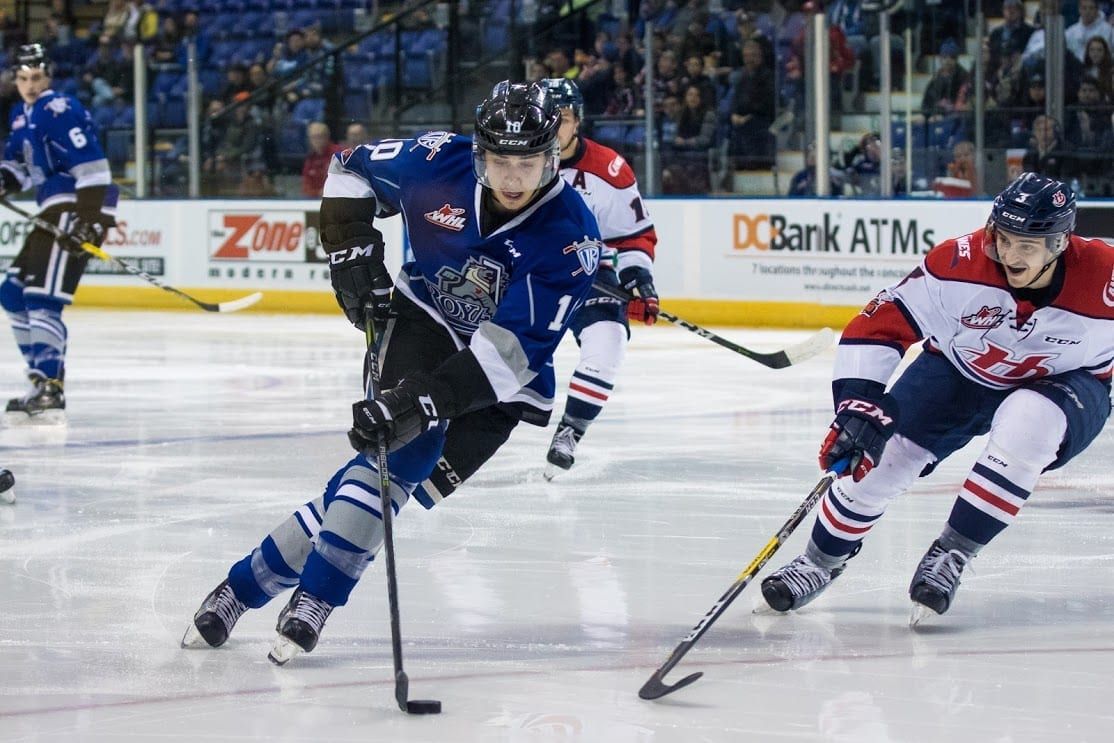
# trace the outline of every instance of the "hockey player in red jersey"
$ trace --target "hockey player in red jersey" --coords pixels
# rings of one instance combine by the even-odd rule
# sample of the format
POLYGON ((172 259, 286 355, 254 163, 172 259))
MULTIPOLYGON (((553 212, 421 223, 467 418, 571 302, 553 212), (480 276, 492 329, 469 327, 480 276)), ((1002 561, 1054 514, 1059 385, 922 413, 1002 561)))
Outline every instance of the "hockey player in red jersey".
POLYGON ((1026 172, 996 197, 986 228, 937 245, 903 281, 877 295, 843 331, 832 379, 836 415, 819 453, 823 469, 846 458, 850 465, 823 498, 806 552, 765 579, 761 589, 768 604, 777 611, 798 609, 817 597, 842 571, 893 498, 974 437, 989 434, 985 446, 959 491, 944 529, 916 567, 909 590, 913 605, 912 623, 950 609, 965 565, 1018 515, 1044 471, 1063 466, 1095 440, 1109 416, 1111 375, 1114 364, 1114 249, 1101 241, 1074 236, 1076 196, 1064 183, 1026 172), (886 393, 885 386, 908 347, 923 339, 923 350, 886 393))
POLYGON ((574 462, 574 450, 589 425, 597 418, 613 389, 629 338, 628 318, 651 325, 656 321, 659 310, 652 270, 657 236, 631 168, 618 152, 580 135, 579 128, 583 115, 583 99, 575 82, 563 77, 543 81, 562 110, 562 124, 558 135, 561 146, 561 175, 579 193, 596 218, 606 248, 595 282, 620 287, 636 296, 628 304, 596 289, 570 324, 580 348, 580 360, 570 380, 566 406, 547 454, 546 479, 551 479, 561 471, 570 469, 574 462))

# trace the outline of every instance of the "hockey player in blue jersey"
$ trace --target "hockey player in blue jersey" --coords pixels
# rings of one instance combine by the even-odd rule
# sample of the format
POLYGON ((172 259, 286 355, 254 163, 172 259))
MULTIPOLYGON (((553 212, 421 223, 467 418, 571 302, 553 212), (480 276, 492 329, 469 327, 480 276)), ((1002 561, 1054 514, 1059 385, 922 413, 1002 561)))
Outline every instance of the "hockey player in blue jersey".
POLYGON ((477 110, 474 139, 447 132, 430 132, 414 138, 383 140, 338 153, 331 164, 321 205, 322 235, 339 304, 351 322, 363 328, 365 305, 374 306, 377 325, 381 324, 382 392, 375 400, 355 403, 350 439, 359 453, 333 475, 321 496, 302 506, 229 570, 228 577, 207 596, 182 640, 183 647, 221 646, 244 610, 261 607, 287 588, 297 588, 278 618, 278 635, 269 657, 280 666, 300 651, 312 651, 330 611, 343 604, 383 542, 376 464, 364 455, 383 431, 390 440, 391 499, 396 512, 413 496, 428 510, 441 499, 435 489, 418 487, 452 450, 454 478, 467 479, 504 443, 519 420, 545 426, 551 413, 555 389, 552 356, 572 317, 590 291, 602 251, 596 221, 579 196, 558 175, 560 113, 543 86, 501 83, 477 110), (394 287, 383 264, 383 241, 373 219, 402 212, 415 259, 405 264, 394 287))
MULTIPOLYGON (((58 226, 78 240, 101 245, 107 228, 113 225, 117 196, 108 163, 99 144, 91 118, 76 99, 51 90, 51 64, 41 44, 19 46, 14 59, 14 81, 24 104, 13 107, 9 134, 0 168, 0 197, 34 188, 41 218, 58 226)), ((65 399, 63 389, 68 329, 62 319, 63 308, 71 302, 90 255, 40 228, 32 228, 0 287, 0 304, 8 315, 31 382, 30 392, 7 403, 6 416, 13 421, 33 419, 64 422, 65 399)))

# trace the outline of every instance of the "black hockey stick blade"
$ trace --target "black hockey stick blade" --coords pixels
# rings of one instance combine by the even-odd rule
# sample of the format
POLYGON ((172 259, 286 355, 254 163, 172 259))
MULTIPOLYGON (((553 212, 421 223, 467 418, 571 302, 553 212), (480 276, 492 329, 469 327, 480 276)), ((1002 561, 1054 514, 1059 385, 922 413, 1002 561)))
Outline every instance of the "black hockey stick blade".
POLYGON ((655 700, 689 685, 693 683, 703 676, 703 672, 698 672, 688 675, 672 685, 664 683, 662 670, 657 670, 641 688, 638 693, 639 697, 644 700, 655 700))
POLYGON ((440 700, 408 700, 409 681, 405 671, 401 670, 396 674, 395 683, 395 696, 400 709, 410 714, 422 715, 427 714, 439 714, 443 710, 440 700))

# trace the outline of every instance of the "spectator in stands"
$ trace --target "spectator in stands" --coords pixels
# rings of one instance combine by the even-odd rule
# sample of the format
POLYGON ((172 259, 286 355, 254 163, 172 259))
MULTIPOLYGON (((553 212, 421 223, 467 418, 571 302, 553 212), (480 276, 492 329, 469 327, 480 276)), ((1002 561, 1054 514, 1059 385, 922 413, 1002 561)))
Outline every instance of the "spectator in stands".
POLYGON ((736 37, 727 42, 727 49, 720 62, 720 66, 717 71, 722 83, 733 85, 738 76, 738 72, 744 66, 743 47, 746 42, 753 41, 760 46, 763 66, 773 71, 776 67, 776 61, 773 41, 757 27, 754 14, 741 10, 736 13, 736 37))
POLYGON ((949 177, 965 180, 973 185, 977 179, 974 143, 964 140, 955 143, 953 147, 953 160, 947 164, 946 171, 949 177))
POLYGON ((331 141, 329 127, 322 122, 311 122, 307 127, 307 137, 309 145, 309 149, 303 162, 302 173, 302 196, 309 198, 320 198, 322 193, 330 161, 333 154, 344 149, 331 141))
POLYGON ((359 122, 352 122, 347 126, 345 139, 343 143, 343 148, 354 148, 364 144, 367 144, 370 140, 368 131, 364 124, 359 122))
POLYGON ((56 29, 58 43, 62 45, 69 44, 74 37, 74 33, 76 26, 76 20, 69 6, 68 0, 51 0, 51 9, 49 17, 56 29))
POLYGON ((526 82, 536 82, 541 80, 550 78, 554 76, 551 70, 542 62, 535 59, 528 62, 528 72, 526 78, 526 82))
MULTIPOLYGON (((655 111, 660 112, 662 102, 667 95, 673 95, 680 96, 679 80, 680 76, 676 54, 671 49, 665 49, 658 55, 655 67, 655 73, 653 81, 654 107, 655 111)), ((636 79, 636 84, 642 85, 644 76, 640 74, 636 79)))
POLYGON ((730 117, 731 131, 730 151, 736 168, 755 169, 770 167, 773 163, 773 144, 768 130, 773 121, 775 109, 775 94, 773 70, 764 67, 761 46, 752 40, 744 43, 743 50, 744 67, 735 88, 730 117))
POLYGON ((593 116, 601 115, 606 108, 613 84, 613 78, 610 70, 611 64, 598 56, 593 48, 591 52, 577 49, 579 73, 577 79, 584 101, 585 114, 593 116))
MULTIPOLYGON (((849 45, 842 29, 838 26, 833 25, 829 27, 829 84, 831 112, 837 113, 842 111, 842 91, 844 87, 844 77, 854 70, 856 59, 855 53, 849 45)), ((802 28, 792 43, 792 54, 786 65, 786 77, 794 82, 783 89, 783 98, 792 98, 795 102, 796 110, 803 111, 805 46, 806 40, 806 28, 802 28)))
POLYGON ((922 102, 922 112, 929 121, 938 121, 955 113, 965 107, 965 102, 961 96, 968 82, 968 73, 957 61, 959 48, 954 40, 948 39, 941 46, 939 52, 939 67, 926 88, 922 102))
POLYGON ((1070 158, 1064 150, 1059 123, 1052 116, 1040 115, 1033 122, 1031 139, 1023 160, 1023 170, 1058 179, 1071 175, 1070 158))
MULTIPOLYGON (((805 167, 793 175, 786 195, 793 197, 807 197, 816 196, 816 152, 815 143, 810 143, 806 149, 805 156, 805 167)), ((845 178, 846 174, 844 170, 834 167, 831 160, 829 166, 829 173, 830 195, 837 196, 843 195, 845 178)))
POLYGON ((218 145, 215 163, 215 170, 224 176, 227 183, 236 183, 242 174, 244 166, 248 161, 260 157, 263 134, 259 123, 252 114, 251 107, 243 102, 249 97, 245 91, 236 95, 233 102, 242 104, 235 108, 231 114, 231 122, 224 128, 221 140, 218 145))
POLYGON ((18 21, 8 15, 8 11, 4 8, 0 8, 0 48, 7 50, 27 43, 28 37, 25 29, 20 25, 18 21))
POLYGON ((84 83, 91 92, 93 106, 109 105, 118 98, 130 97, 134 86, 133 64, 129 56, 132 49, 130 43, 119 48, 102 35, 98 48, 86 65, 82 78, 84 83))
POLYGON ((1083 62, 1087 42, 1093 37, 1098 36, 1106 42, 1108 47, 1114 47, 1114 29, 1106 22, 1104 14, 1100 11, 1096 0, 1079 0, 1079 21, 1066 29, 1065 34, 1065 46, 1079 61, 1083 62))
POLYGON ((270 198, 278 195, 267 173, 267 166, 262 158, 254 158, 247 161, 244 167, 244 171, 237 188, 237 195, 246 198, 270 198))
POLYGON ((1027 129, 1031 131, 1036 118, 1042 115, 1045 108, 1046 92, 1044 77, 1042 73, 1034 73, 1028 78, 1026 90, 1020 99, 1020 106, 1026 109, 1027 129))
POLYGON ((575 78, 576 73, 572 71, 569 59, 567 54, 563 49, 555 48, 550 51, 546 56, 543 63, 551 70, 553 77, 567 77, 571 79, 575 78))
POLYGON ((616 45, 617 55, 616 64, 623 67, 626 71, 629 78, 633 78, 641 72, 644 64, 643 59, 633 44, 630 33, 621 33, 616 40, 616 45))
POLYGON ((141 17, 136 3, 131 0, 109 0, 100 30, 100 43, 115 43, 126 39, 134 41, 137 37, 137 28, 141 17))
MULTIPOLYGON (((180 31, 184 40, 192 39, 195 44, 198 64, 204 66, 209 59, 210 43, 209 35, 201 29, 198 15, 195 10, 187 10, 182 13, 180 31)), ((180 63, 185 64, 185 46, 183 45, 179 59, 180 63)))
POLYGON ((248 81, 247 73, 247 69, 242 63, 234 63, 229 65, 226 71, 226 77, 219 92, 219 99, 226 101, 232 101, 239 93, 244 92, 248 93, 252 92, 252 87, 248 81))
MULTIPOLYGON (((332 89, 335 81, 337 66, 337 56, 327 56, 320 62, 309 69, 303 78, 298 92, 300 98, 313 97, 324 97, 328 91, 332 89)), ((333 44, 323 39, 320 24, 316 23, 305 29, 305 50, 308 58, 312 59, 335 49, 333 44)))
POLYGON ((876 195, 881 193, 880 183, 882 150, 880 136, 876 133, 868 133, 862 137, 857 147, 849 153, 850 161, 847 170, 847 176, 854 193, 860 195, 876 195))
POLYGON ((172 64, 179 61, 180 51, 183 37, 176 16, 168 15, 163 18, 160 30, 152 45, 150 57, 153 62, 161 64, 172 64))
POLYGON ((685 28, 684 32, 675 48, 680 58, 685 59, 694 55, 703 58, 716 52, 718 46, 714 34, 709 32, 708 27, 712 25, 709 15, 705 10, 693 13, 685 28))
POLYGON ((659 127, 659 135, 664 146, 668 146, 676 137, 682 108, 682 104, 679 97, 675 95, 667 95, 663 100, 659 127))
POLYGON ((603 115, 614 117, 628 117, 642 115, 642 92, 634 83, 632 77, 625 67, 619 64, 613 64, 611 68, 612 80, 611 92, 603 115))
POLYGON ((248 82, 250 91, 254 92, 264 87, 270 81, 265 66, 261 63, 254 63, 248 69, 248 82))
POLYGON ((1065 113, 1067 124, 1064 138, 1068 147, 1072 149, 1078 156, 1081 172, 1098 175, 1102 171, 1100 155, 1102 144, 1111 128, 1111 109, 1103 102, 1098 83, 1093 77, 1085 76, 1080 83, 1078 90, 1077 105, 1065 113))
POLYGON ((665 163, 662 173, 662 185, 664 193, 707 193, 710 189, 708 152, 714 142, 716 127, 715 109, 704 100, 700 87, 691 84, 684 91, 684 102, 678 118, 675 136, 669 143, 671 154, 665 163))
POLYGON ((1111 101, 1114 96, 1114 63, 1111 56, 1111 49, 1103 38, 1097 36, 1092 38, 1087 42, 1083 71, 1084 76, 1089 76, 1093 78, 1098 86, 1103 101, 1111 101))
POLYGON ((1016 49, 1023 50, 1034 30, 1025 20, 1024 13, 1024 8, 1020 0, 1004 0, 1002 11, 1004 18, 1004 23, 993 30, 989 35, 990 67, 996 70, 1001 64, 1002 58, 1016 49))
POLYGON ((714 72, 714 68, 706 67, 706 58, 709 65, 713 64, 711 55, 704 57, 696 54, 692 54, 684 59, 684 70, 678 82, 678 89, 683 91, 694 85, 700 92, 702 101, 709 107, 714 109, 718 102, 716 86, 711 76, 714 72))
POLYGON ((309 57, 305 49, 305 33, 299 28, 292 28, 287 32, 284 42, 275 43, 271 59, 267 62, 267 72, 274 77, 283 77, 304 66, 309 57))

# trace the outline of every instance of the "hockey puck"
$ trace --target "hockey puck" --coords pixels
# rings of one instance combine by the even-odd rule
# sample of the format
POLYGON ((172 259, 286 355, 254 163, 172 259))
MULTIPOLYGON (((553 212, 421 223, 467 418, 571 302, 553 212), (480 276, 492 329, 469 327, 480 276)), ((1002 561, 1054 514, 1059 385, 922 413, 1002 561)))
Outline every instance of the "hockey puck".
POLYGON ((438 700, 407 700, 406 705, 406 711, 410 714, 416 714, 420 715, 429 714, 440 714, 442 710, 442 703, 438 700))

